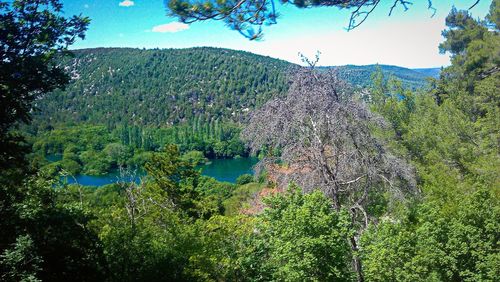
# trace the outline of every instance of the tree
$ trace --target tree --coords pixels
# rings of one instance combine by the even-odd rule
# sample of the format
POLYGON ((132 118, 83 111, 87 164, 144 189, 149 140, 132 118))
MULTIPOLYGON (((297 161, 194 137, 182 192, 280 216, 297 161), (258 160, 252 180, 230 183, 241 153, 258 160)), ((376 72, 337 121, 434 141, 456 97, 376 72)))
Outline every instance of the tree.
POLYGON ((177 146, 173 145, 167 145, 164 151, 153 155, 151 160, 145 164, 145 168, 149 176, 153 180, 151 185, 162 191, 167 199, 166 205, 185 212, 189 215, 194 216, 201 216, 198 209, 199 207, 198 202, 200 198, 199 192, 195 189, 198 185, 200 174, 194 168, 194 164, 182 159, 177 146))
POLYGON ((500 227, 500 208, 498 198, 490 189, 483 189, 468 195, 462 195, 459 210, 454 214, 442 213, 440 203, 429 201, 418 206, 414 215, 406 217, 399 222, 383 221, 377 227, 373 226, 365 233, 362 239, 362 254, 364 265, 364 272, 368 280, 373 281, 495 281, 500 274, 499 268, 495 266, 500 262, 500 255, 497 248, 499 237, 497 231, 500 227))
MULTIPOLYGON (((333 7, 350 10, 351 14, 347 30, 351 30, 361 25, 382 1, 380 0, 322 0, 318 1, 302 0, 295 1, 281 0, 277 1, 273 0, 236 0, 222 1, 206 0, 202 1, 190 0, 167 0, 166 4, 172 15, 177 17, 182 23, 190 23, 198 21, 213 20, 220 20, 225 22, 228 27, 237 31, 250 40, 259 39, 262 37, 262 26, 276 24, 279 16, 276 7, 279 4, 291 4, 299 8, 305 9, 315 7, 333 7)), ((389 11, 389 17, 397 6, 402 6, 406 12, 413 3, 413 1, 403 0, 391 0, 392 5, 389 11)), ((432 5, 432 0, 427 0, 428 8, 435 12, 435 8, 432 5)), ((478 4, 478 0, 472 4, 471 8, 478 4)))
POLYGON ((18 154, 19 146, 14 149, 19 138, 8 132, 15 122, 29 122, 32 108, 32 102, 43 94, 63 85, 70 79, 62 68, 57 66, 55 58, 65 54, 68 46, 74 43, 77 38, 83 38, 89 22, 88 18, 77 16, 66 18, 61 15, 63 5, 57 0, 16 0, 12 2, 0 1, 0 41, 2 47, 0 51, 0 102, 2 106, 0 110, 0 169, 11 167, 12 157, 22 158, 22 154, 18 154))
MULTIPOLYGON (((500 102, 498 89, 500 84, 499 59, 499 31, 495 21, 500 1, 494 0, 486 20, 473 19, 467 11, 452 10, 446 20, 448 27, 443 33, 446 40, 440 45, 442 52, 451 52, 453 65, 444 69, 439 80, 433 82, 433 90, 415 96, 415 106, 403 123, 393 124, 404 124, 400 144, 408 150, 419 173, 419 185, 422 191, 422 198, 403 215, 397 218, 383 218, 377 226, 372 225, 362 238, 362 255, 366 280, 379 281, 494 281, 499 278, 498 267, 500 257, 498 248, 499 210, 500 157, 499 152, 500 102)), ((401 110, 404 101, 398 100, 395 108, 387 109, 375 102, 374 109, 389 119, 401 110)))
MULTIPOLYGON (((95 230, 88 225, 94 218, 94 214, 79 202, 70 202, 60 201, 59 195, 65 192, 64 186, 54 190, 55 182, 40 176, 33 176, 17 186, 15 191, 20 194, 12 206, 1 206, 2 215, 0 241, 0 277, 6 281, 19 281, 23 276, 35 278, 44 281, 65 281, 77 277, 83 281, 92 281, 101 280, 105 273, 104 256, 95 230)), ((9 197, 17 196, 14 192, 9 197)))
POLYGON ((131 158, 132 157, 132 153, 129 147, 126 146, 119 143, 110 143, 106 145, 106 146, 103 150, 104 153, 106 153, 110 161, 111 162, 118 166, 123 166, 126 164, 127 160, 131 158))
POLYGON ((205 221, 197 221, 195 225, 197 228, 197 235, 198 245, 189 258, 189 264, 184 271, 188 276, 190 281, 258 281, 258 277, 262 277, 262 275, 256 276, 252 276, 256 271, 257 265, 262 262, 262 258, 254 255, 255 248, 252 245, 256 236, 253 232, 256 220, 250 217, 242 216, 237 216, 231 217, 216 215, 205 221), (254 272, 247 272, 248 268, 254 272))
POLYGON ((0 264, 5 270, 1 280, 8 281, 42 281, 36 278, 37 274, 40 270, 41 258, 36 253, 33 241, 29 235, 25 235, 17 238, 15 243, 12 249, 7 249, 0 257, 0 264))
POLYGON ((102 273, 99 249, 95 234, 86 227, 92 216, 80 207, 58 206, 53 189, 54 184, 39 175, 29 175, 29 166, 24 163, 24 155, 30 150, 21 143, 24 139, 12 133, 12 127, 19 122, 29 122, 33 101, 42 95, 65 84, 69 78, 63 68, 57 66, 56 58, 67 54, 66 49, 78 38, 83 38, 89 22, 88 18, 77 16, 66 18, 62 14, 62 4, 56 0, 17 0, 13 1, 0 1, 0 102, 1 106, 0 113, 0 212, 1 222, 0 250, 1 256, 0 277, 17 281, 23 278, 56 281, 66 280, 70 277, 91 280, 99 279, 102 273))
MULTIPOLYGON (((496 28, 486 28, 491 24, 487 21, 473 20, 466 11, 452 10, 447 19, 448 28, 444 33, 446 40, 441 45, 442 51, 449 51, 452 56, 452 65, 444 70, 431 93, 418 97, 416 110, 410 117, 407 133, 403 137, 405 145, 409 150, 417 164, 427 197, 438 197, 448 206, 458 205, 464 193, 468 195, 475 186, 484 185, 493 189, 498 186, 500 158, 498 151, 499 146, 500 110, 498 87, 500 83, 499 63, 500 33, 496 28)), ((490 15, 498 14, 498 1, 493 1, 490 10, 490 15)))
POLYGON ((347 240, 350 223, 348 213, 344 211, 339 213, 331 206, 331 202, 319 191, 304 195, 297 187, 291 187, 286 193, 278 194, 265 199, 267 207, 262 214, 254 216, 213 216, 209 220, 196 222, 198 229, 198 237, 200 245, 191 256, 187 271, 195 280, 204 281, 351 281, 354 275, 350 266, 350 247, 347 240))
POLYGON ((249 183, 254 182, 254 176, 251 174, 242 174, 244 175, 240 175, 236 180, 236 184, 239 185, 244 185, 249 183))
POLYGON ((188 220, 182 211, 174 210, 170 204, 171 200, 165 192, 154 183, 142 182, 138 184, 131 182, 123 182, 120 186, 125 190, 124 201, 111 208, 109 213, 103 217, 103 224, 100 229, 100 234, 106 255, 109 272, 108 281, 187 281, 183 274, 188 262, 189 256, 197 242, 197 239, 188 220))
POLYGON ((298 188, 291 186, 287 192, 273 196, 265 200, 268 207, 261 216, 261 225, 256 229, 263 234, 255 235, 265 243, 255 244, 257 248, 265 246, 264 257, 261 270, 265 274, 269 270, 272 281, 351 281, 354 277, 350 264, 352 254, 347 239, 350 232, 350 217, 346 211, 337 212, 332 206, 330 201, 319 190, 305 195, 298 188))
POLYGON ((391 125, 398 139, 401 139, 402 135, 406 133, 411 113, 415 110, 415 95, 410 90, 403 88, 401 81, 399 81, 393 77, 391 77, 386 81, 382 69, 378 67, 377 71, 372 74, 372 86, 370 90, 368 99, 372 110, 382 115, 391 125))
POLYGON ((473 117, 484 116, 488 110, 484 108, 486 102, 498 99, 498 94, 483 90, 491 89, 496 86, 488 87, 481 87, 480 84, 494 84, 499 74, 500 54, 500 39, 498 26, 494 19, 499 12, 500 1, 496 0, 491 3, 489 15, 482 21, 474 19, 467 11, 452 10, 446 19, 447 29, 442 33, 446 40, 439 47, 441 53, 449 52, 451 56, 452 65, 444 70, 442 74, 443 79, 439 81, 435 94, 439 103, 448 98, 453 99, 461 109, 466 111, 469 116, 473 117), (483 91, 476 91, 476 88, 482 88, 483 91), (469 95, 461 95, 466 93, 469 95))
MULTIPOLYGON (((381 199, 380 195, 387 193, 397 198, 402 198, 409 193, 415 193, 415 183, 411 167, 402 159, 394 155, 385 147, 384 143, 373 135, 373 129, 384 124, 383 120, 372 114, 363 103, 356 101, 353 90, 337 78, 333 72, 320 72, 313 69, 302 69, 296 73, 292 79, 293 83, 286 98, 272 100, 254 113, 247 127, 241 135, 255 154, 264 148, 270 153, 260 163, 261 170, 266 169, 272 178, 282 187, 293 181, 307 192, 320 189, 332 200, 333 206, 337 211, 344 209, 350 211, 353 228, 359 232, 350 239, 353 252, 357 252, 358 237, 377 213, 374 207, 393 198, 381 199)), ((354 254, 354 264, 360 280, 362 280, 361 263, 354 254)))

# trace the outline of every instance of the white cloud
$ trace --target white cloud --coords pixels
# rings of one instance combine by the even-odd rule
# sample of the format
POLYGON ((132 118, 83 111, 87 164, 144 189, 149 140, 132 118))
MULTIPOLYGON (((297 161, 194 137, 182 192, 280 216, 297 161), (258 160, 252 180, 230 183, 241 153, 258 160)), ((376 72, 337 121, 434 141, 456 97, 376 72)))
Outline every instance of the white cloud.
POLYGON ((189 25, 183 23, 177 22, 173 22, 171 23, 155 26, 153 27, 151 31, 153 32, 166 33, 174 33, 185 30, 189 29, 189 25))
POLYGON ((134 1, 129 0, 125 0, 121 2, 120 1, 119 6, 126 7, 130 7, 135 5, 134 1))
POLYGON ((84 4, 84 8, 87 9, 90 7, 89 4, 84 4))

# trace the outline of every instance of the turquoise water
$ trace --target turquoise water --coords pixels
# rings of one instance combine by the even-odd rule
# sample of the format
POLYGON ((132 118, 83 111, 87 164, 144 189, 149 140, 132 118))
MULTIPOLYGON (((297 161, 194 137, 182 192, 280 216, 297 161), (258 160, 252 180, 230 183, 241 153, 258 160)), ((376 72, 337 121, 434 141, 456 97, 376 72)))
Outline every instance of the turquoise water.
POLYGON ((54 162, 62 160, 62 155, 60 154, 49 154, 51 155, 47 155, 46 158, 49 162, 54 162))
POLYGON ((120 178, 119 172, 114 172, 104 175, 100 176, 82 175, 78 175, 74 177, 62 177, 60 180, 65 181, 69 184, 77 183, 84 186, 101 186, 109 184, 117 183, 119 181, 123 181, 127 182, 134 181, 138 183, 143 175, 139 175, 133 178, 132 177, 120 178))
MULTIPOLYGON (((225 181, 234 183, 239 176, 243 174, 253 174, 253 166, 257 163, 258 159, 256 158, 239 158, 235 159, 214 159, 208 164, 197 167, 202 170, 202 175, 210 176, 220 181, 225 181)), ((140 174, 134 178, 130 177, 121 180, 117 171, 116 172, 101 176, 79 175, 72 177, 64 177, 61 179, 69 184, 75 183, 75 182, 85 186, 101 186, 118 182, 119 181, 134 181, 139 182, 141 175, 140 174)))
POLYGON ((235 183, 238 177, 243 174, 253 174, 253 166, 258 162, 258 158, 238 158, 236 159, 213 159, 210 163, 206 165, 200 166, 203 175, 209 176, 214 178, 220 181, 225 181, 235 183))

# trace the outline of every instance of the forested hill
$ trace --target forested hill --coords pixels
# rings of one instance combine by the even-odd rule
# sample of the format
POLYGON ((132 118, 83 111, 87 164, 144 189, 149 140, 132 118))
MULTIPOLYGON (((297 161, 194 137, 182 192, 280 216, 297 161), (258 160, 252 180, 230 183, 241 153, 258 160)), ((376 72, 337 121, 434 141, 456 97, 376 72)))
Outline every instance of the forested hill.
MULTIPOLYGON (((192 121, 196 118, 198 122, 229 119, 239 121, 252 109, 261 105, 273 96, 284 94, 288 86, 286 74, 289 69, 296 66, 288 62, 241 51, 206 47, 185 49, 153 49, 147 50, 124 48, 105 48, 76 50, 73 58, 62 61, 72 77, 72 82, 63 90, 58 90, 45 96, 37 104, 39 111, 35 117, 35 125, 53 125, 85 122, 113 126, 124 123, 146 125, 166 125, 192 121)), ((369 66, 343 66, 338 68, 340 76, 357 86, 365 87, 369 85, 371 75, 377 68, 376 64, 369 66)), ((402 80, 404 85, 414 88, 422 86, 426 83, 426 75, 405 68, 381 65, 382 70, 387 76, 393 75, 402 80)))
POLYGON ((82 122, 116 124, 124 122, 131 123, 157 125, 173 124, 192 119, 199 115, 209 120, 227 117, 237 119, 249 110, 263 103, 273 96, 285 93, 287 86, 286 70, 292 65, 287 62, 246 52, 212 48, 171 49, 163 50, 146 50, 122 48, 77 49, 73 58, 64 62, 73 79, 64 91, 59 90, 46 96, 37 105, 40 110, 38 118, 50 117, 52 123, 69 122, 82 122))
POLYGON ((432 77, 438 79, 442 69, 440 68, 418 68, 414 69, 411 70, 418 72, 419 72, 425 75, 426 76, 432 77))
POLYGON ((364 65, 362 66, 350 65, 334 67, 338 69, 339 76, 345 80, 356 86, 363 87, 369 87, 371 84, 371 74, 380 68, 386 78, 393 76, 402 82, 403 86, 407 88, 416 89, 425 86, 428 78, 432 77, 437 78, 440 68, 422 69, 410 69, 398 66, 384 65, 364 65))

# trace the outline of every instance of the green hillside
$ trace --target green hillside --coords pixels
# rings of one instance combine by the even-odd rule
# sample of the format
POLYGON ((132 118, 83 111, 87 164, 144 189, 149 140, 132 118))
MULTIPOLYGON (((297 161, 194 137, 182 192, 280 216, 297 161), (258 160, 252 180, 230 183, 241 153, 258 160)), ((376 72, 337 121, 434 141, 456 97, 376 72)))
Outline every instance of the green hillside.
MULTIPOLYGON (((389 12, 408 8, 411 21, 399 21, 424 28, 424 38, 408 41, 384 23, 382 1, 236 1, 188 0, 148 1, 135 1, 0 0, 0 231, 0 282, 39 281, 62 282, 225 281, 248 282, 279 281, 403 282, 414 281, 449 282, 500 282, 500 53, 500 0, 492 0, 489 13, 480 20, 485 2, 460 11, 451 7, 443 28, 418 15, 447 7, 431 0, 416 8, 417 1, 389 1, 389 12), (431 54, 416 55, 408 50, 433 48, 434 37, 441 35, 440 52, 450 56, 450 65, 441 69, 410 69, 383 65, 304 68, 284 61, 240 51, 212 48, 153 50, 106 48, 76 50, 74 57, 65 51, 90 30, 87 46, 144 44, 197 45, 218 39, 221 45, 242 43, 223 34, 223 27, 196 28, 172 22, 151 28, 165 34, 145 34, 143 29, 167 13, 182 22, 209 25, 216 19, 245 35, 259 36, 260 25, 277 24, 274 4, 295 6, 282 32, 268 34, 283 43, 297 37, 319 46, 329 42, 337 8, 351 14, 349 28, 363 24, 371 33, 353 31, 354 40, 336 36, 335 42, 353 50, 374 38, 387 45, 367 46, 367 50, 382 48, 391 55, 395 46, 411 61, 434 60, 431 54), (309 18, 314 20, 313 33, 305 28, 309 18), (348 80, 354 87, 348 86, 335 75, 348 80)), ((280 51, 289 52, 294 48, 275 45, 280 51)), ((370 52, 374 61, 379 52, 370 52)))
MULTIPOLYGON (((71 74, 72 82, 63 90, 58 90, 45 96, 37 104, 39 111, 35 118, 35 124, 56 126, 61 124, 80 123, 104 124, 113 127, 123 123, 160 126, 190 122, 201 119, 202 122, 231 120, 235 122, 241 122, 248 112, 259 106, 272 97, 285 93, 288 86, 286 72, 297 66, 288 62, 241 51, 203 47, 204 48, 149 50, 122 48, 105 48, 76 50, 74 58, 62 62, 71 74)), ((340 76, 356 86, 367 87, 371 82, 371 75, 377 68, 377 64, 368 66, 338 66, 340 76)), ((426 75, 404 68, 392 66, 379 65, 387 78, 392 75, 403 81, 403 85, 413 88, 422 87, 426 82, 426 75)))
POLYGON ((429 77, 433 77, 433 74, 425 73, 403 67, 387 65, 367 65, 363 66, 349 65, 334 67, 338 69, 340 77, 356 86, 363 87, 367 87, 371 85, 371 75, 380 67, 386 78, 393 76, 402 82, 403 86, 407 88, 415 89, 423 87, 427 84, 427 80, 429 77))
POLYGON ((442 69, 440 68, 417 68, 411 70, 419 72, 427 76, 432 77, 438 79, 442 69))
POLYGON ((287 86, 285 72, 292 64, 279 60, 255 55, 250 53, 223 49, 206 48, 156 50, 123 49, 88 49, 75 51, 75 57, 64 62, 73 79, 64 91, 59 90, 45 96, 37 105, 40 110, 37 117, 51 123, 85 122, 112 125, 123 123, 147 125, 165 125, 193 121, 197 115, 207 120, 228 118, 237 121, 250 109, 263 103, 273 96, 285 93, 287 86))

